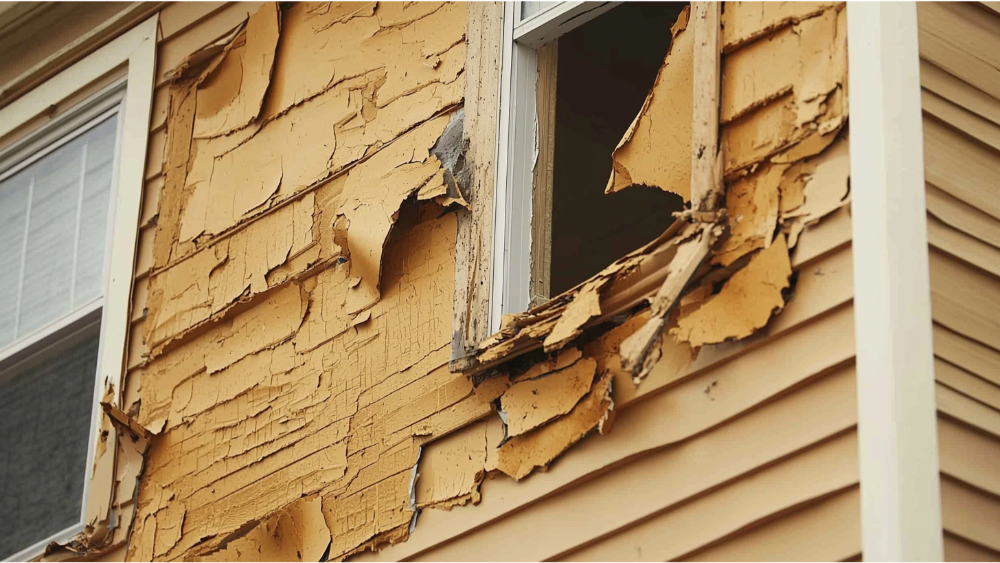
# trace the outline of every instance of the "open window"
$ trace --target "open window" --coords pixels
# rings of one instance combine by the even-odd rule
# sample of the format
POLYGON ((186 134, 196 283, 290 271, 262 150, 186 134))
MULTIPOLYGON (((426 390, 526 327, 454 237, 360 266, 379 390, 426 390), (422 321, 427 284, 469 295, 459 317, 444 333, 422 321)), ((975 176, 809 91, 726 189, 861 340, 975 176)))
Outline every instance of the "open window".
POLYGON ((156 21, 154 17, 0 109, 0 526, 0 557, 23 560, 39 557, 50 542, 65 542, 107 520, 117 436, 101 413, 100 401, 115 403, 125 351, 142 177, 151 102, 156 21))
POLYGON ((620 192, 604 193, 612 170, 612 153, 642 108, 670 47, 670 29, 687 3, 675 2, 627 3, 527 2, 506 4, 504 18, 504 62, 501 81, 500 149, 495 201, 493 267, 490 315, 490 333, 500 328, 500 315, 524 311, 587 280, 617 259, 660 236, 673 221, 672 213, 683 209, 683 198, 654 186, 637 186, 620 192))

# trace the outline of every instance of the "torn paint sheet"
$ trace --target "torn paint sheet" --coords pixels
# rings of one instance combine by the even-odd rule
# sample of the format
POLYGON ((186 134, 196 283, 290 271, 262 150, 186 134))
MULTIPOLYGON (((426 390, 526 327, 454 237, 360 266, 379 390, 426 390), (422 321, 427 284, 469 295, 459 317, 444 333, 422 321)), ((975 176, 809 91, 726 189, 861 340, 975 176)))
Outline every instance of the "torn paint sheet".
POLYGON ((691 133, 693 94, 693 33, 686 33, 690 8, 685 7, 671 30, 673 39, 663 64, 641 110, 612 154, 612 171, 605 192, 612 193, 633 185, 653 186, 682 196, 685 201, 690 200, 691 133), (646 150, 650 146, 657 146, 657 151, 646 150))
POLYGON ((379 299, 379 282, 383 247, 403 201, 434 179, 442 165, 430 152, 450 121, 449 116, 441 116, 422 125, 350 171, 344 190, 341 212, 351 225, 348 230, 347 241, 351 257, 351 275, 361 280, 347 292, 346 310, 348 314, 355 314, 373 305, 379 299))
POLYGON ((722 16, 722 38, 723 52, 728 54, 763 36, 769 35, 784 27, 801 22, 802 20, 816 16, 828 9, 843 3, 831 2, 760 2, 738 1, 726 3, 722 16))
POLYGON ((843 133, 840 139, 816 156, 799 162, 785 172, 780 181, 781 202, 781 213, 780 220, 783 230, 788 236, 788 245, 791 249, 796 245, 798 237, 804 228, 850 203, 850 160, 848 135, 843 133))
POLYGON ((712 259, 714 263, 729 266, 737 260, 755 250, 770 246, 779 215, 779 206, 784 204, 784 193, 779 190, 787 165, 773 165, 765 164, 749 175, 739 179, 729 185, 726 194, 727 217, 729 225, 729 237, 724 240, 721 247, 712 259))
POLYGON ((600 301, 600 292, 609 280, 609 277, 599 275, 586 283, 575 293, 551 331, 546 337, 543 343, 544 348, 548 351, 558 349, 580 334, 581 329, 587 322, 601 314, 600 301))
POLYGON ((268 2, 249 18, 240 45, 228 51, 220 63, 197 88, 197 110, 194 128, 194 137, 198 138, 224 135, 247 125, 259 115, 270 80, 279 36, 279 11, 275 2, 268 2))
POLYGON ((321 499, 315 496, 302 498, 263 520, 243 535, 239 535, 226 542, 225 547, 214 552, 194 557, 198 561, 319 561, 329 542, 330 533, 323 516, 321 499))
POLYGON ((745 338, 766 325, 772 315, 784 307, 783 291, 789 287, 789 279, 792 273, 784 234, 777 236, 770 248, 759 251, 744 268, 735 273, 725 284, 719 292, 705 300, 698 308, 679 318, 677 327, 670 332, 677 340, 690 343, 694 347, 745 338))
POLYGON ((500 471, 517 480, 523 479, 538 468, 545 468, 550 464, 564 451, 607 420, 613 407, 610 391, 612 378, 611 374, 606 374, 595 383, 588 394, 566 415, 544 426, 526 434, 512 438, 499 448, 497 462, 500 471))
POLYGON ((507 436, 512 438, 539 427, 560 416, 567 414, 591 388, 595 376, 596 362, 589 357, 573 363, 567 367, 537 377, 516 383, 500 397, 501 408, 506 415, 507 436))
POLYGON ((487 423, 484 421, 473 424, 467 431, 457 432, 437 440, 425 446, 427 453, 419 467, 419 478, 414 489, 415 501, 410 509, 429 508, 450 510, 453 506, 460 506, 469 503, 478 504, 480 500, 479 487, 485 477, 485 466, 488 447, 487 442, 487 423))

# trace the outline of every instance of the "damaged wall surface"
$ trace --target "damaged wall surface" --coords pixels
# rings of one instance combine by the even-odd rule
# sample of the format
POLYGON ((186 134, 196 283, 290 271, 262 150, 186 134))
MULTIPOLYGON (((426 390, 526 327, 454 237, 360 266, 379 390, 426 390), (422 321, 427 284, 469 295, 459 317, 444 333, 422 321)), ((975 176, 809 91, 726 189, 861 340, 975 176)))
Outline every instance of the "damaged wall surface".
MULTIPOLYGON (((758 4, 728 4, 723 15, 722 139, 728 211, 720 223, 679 220, 665 235, 537 311, 505 320, 503 331, 482 343, 475 375, 449 372, 457 215, 464 201, 450 180, 445 145, 461 124, 465 79, 467 8, 460 4, 227 5, 208 12, 175 4, 165 8, 136 284, 125 406, 150 442, 133 506, 138 458, 130 475, 121 475, 115 500, 124 522, 132 519, 129 560, 361 557, 450 559, 673 558, 786 534, 807 522, 836 522, 846 532, 823 544, 826 559, 853 557, 860 551, 857 496, 846 108, 846 42, 843 4, 801 4, 774 10, 758 4), (695 276, 677 307, 658 302, 615 311, 613 323, 605 318, 638 277, 659 267, 670 276, 695 276), (645 359, 625 369, 621 351, 656 324, 665 331, 645 359), (532 542, 487 542, 493 534, 529 533, 555 518, 563 531, 532 542), (666 473, 676 485, 666 496, 648 494, 666 473), (698 531, 667 542, 660 530, 679 526, 698 531), (599 509, 608 518, 577 521, 599 509), (770 75, 775 59, 789 72, 770 75), (539 351, 510 360, 526 346, 539 351)), ((674 29, 676 43, 636 123, 655 113, 690 121, 691 97, 673 86, 690 82, 692 27, 684 15, 674 29)), ((623 139, 620 166, 662 175, 661 188, 687 196, 685 161, 653 163, 641 143, 623 139)), ((772 549, 816 549, 814 537, 764 544, 772 549)), ((684 147, 669 131, 638 127, 642 133, 684 147)))
MULTIPOLYGON (((409 541, 356 557, 365 560, 638 560, 850 559, 861 555, 857 460, 846 80, 846 23, 843 3, 726 3, 722 16, 722 146, 725 170, 726 233, 713 243, 717 226, 682 217, 663 237, 619 261, 581 286, 526 314, 506 317, 501 332, 481 344, 476 392, 494 400, 507 422, 493 416, 428 445, 422 452, 416 502, 425 508, 409 541), (622 361, 639 349, 654 315, 666 315, 659 327, 666 334, 642 361, 622 361), (656 285, 687 273, 696 276, 690 285, 657 292, 656 285), (656 293, 651 303, 628 309, 629 295, 656 293), (659 301, 674 290, 682 296, 676 305, 659 301), (698 261, 698 249, 711 249, 711 257, 698 261), (559 392, 542 392, 549 378, 559 392)), ((693 22, 685 13, 674 27, 675 43, 632 129, 649 138, 668 137, 671 131, 648 116, 691 111, 690 82, 693 22)), ((609 190, 628 189, 627 174, 660 175, 659 187, 689 197, 690 151, 681 159, 647 151, 627 133, 617 151, 609 190)))
POLYGON ((1000 337, 1000 113, 1000 12, 978 3, 930 3, 918 5, 926 191, 939 445, 945 554, 948 560, 1000 560, 1000 337))
MULTIPOLYGON (((462 119, 480 79, 466 68, 486 54, 467 50, 500 27, 475 21, 464 3, 371 3, 335 4, 169 4, 161 10, 158 66, 133 304, 125 409, 115 415, 136 440, 120 439, 108 545, 130 560, 543 559, 851 559, 861 552, 856 433, 845 11, 844 3, 725 3, 722 17, 721 144, 725 211, 683 216, 661 237, 541 308, 505 319, 501 332, 482 342, 467 373, 449 371, 454 319, 456 296, 456 248, 466 200, 453 146, 469 140, 462 119)), ((615 151, 610 189, 629 189, 632 176, 691 199, 690 129, 654 127, 675 120, 690 126, 694 30, 686 12, 674 27, 674 45, 631 131, 615 151), (664 160, 648 148, 650 139, 675 149, 664 160)), ((944 504, 949 559, 996 548, 962 507, 988 505, 994 497, 967 495, 969 482, 996 496, 994 479, 959 472, 983 432, 998 434, 987 410, 939 369, 939 398, 966 413, 942 415, 941 433, 966 433, 941 450, 943 472, 955 481, 944 504)), ((971 316, 942 322, 935 297, 936 351, 942 356, 940 330, 969 337, 954 344, 985 367, 959 366, 988 380, 991 344, 955 326, 993 334, 971 316)), ((994 105, 945 80, 933 90, 924 71, 925 95, 934 94, 983 118, 946 120, 978 131, 996 117, 994 105)), ((932 207, 931 160, 928 156, 929 222, 956 216, 955 204, 932 207)), ((989 221, 958 214, 977 240, 991 244, 989 221)), ((941 260, 967 268, 968 258, 949 249, 941 260)), ((988 213, 981 201, 946 193, 988 213)))
MULTIPOLYGON (((150 435, 127 553, 129 560, 222 559, 332 560, 406 535, 413 513, 409 500, 410 475, 423 443, 485 416, 491 406, 477 399, 468 377, 449 372, 457 209, 465 203, 454 182, 447 143, 461 144, 467 9, 463 3, 336 4, 172 5, 164 9, 138 271, 135 286, 126 403, 129 415, 150 435)), ((118 500, 130 506, 131 492, 118 500)))

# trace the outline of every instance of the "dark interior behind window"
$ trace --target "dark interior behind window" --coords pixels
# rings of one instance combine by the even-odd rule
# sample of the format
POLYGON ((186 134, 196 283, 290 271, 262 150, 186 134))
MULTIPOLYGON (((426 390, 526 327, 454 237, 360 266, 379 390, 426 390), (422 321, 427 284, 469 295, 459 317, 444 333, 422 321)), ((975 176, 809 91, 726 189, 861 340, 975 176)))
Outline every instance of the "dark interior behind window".
POLYGON ((670 30, 685 3, 650 2, 646 3, 626 3, 559 38, 553 185, 553 215, 550 295, 555 296, 589 278, 617 259, 651 241, 665 230, 673 220, 671 213, 682 209, 682 198, 654 187, 635 186, 613 194, 605 194, 604 190, 611 171, 611 155, 623 135, 640 110, 668 50, 671 38, 670 30))

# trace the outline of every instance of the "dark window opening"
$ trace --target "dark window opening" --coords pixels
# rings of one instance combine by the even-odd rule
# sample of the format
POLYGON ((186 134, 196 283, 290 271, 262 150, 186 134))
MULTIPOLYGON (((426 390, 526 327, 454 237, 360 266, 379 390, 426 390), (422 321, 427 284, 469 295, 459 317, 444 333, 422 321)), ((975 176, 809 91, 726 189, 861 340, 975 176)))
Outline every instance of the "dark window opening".
POLYGON ((612 194, 603 193, 611 172, 612 152, 641 108, 667 53, 671 39, 670 30, 686 3, 649 2, 623 4, 558 39, 558 65, 556 97, 551 240, 550 295, 555 296, 588 279, 619 258, 651 241, 663 232, 673 221, 671 213, 683 209, 681 197, 654 187, 634 186, 612 194))

